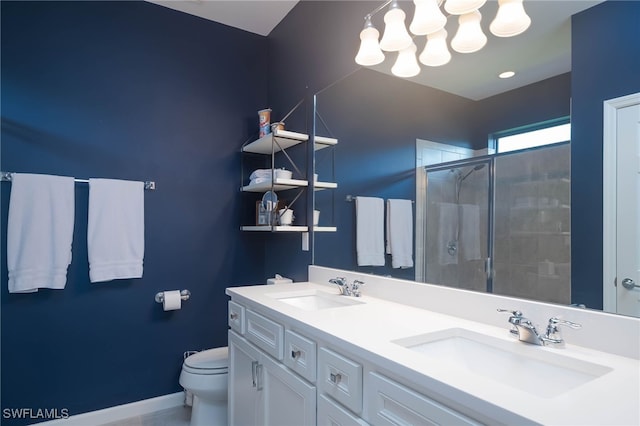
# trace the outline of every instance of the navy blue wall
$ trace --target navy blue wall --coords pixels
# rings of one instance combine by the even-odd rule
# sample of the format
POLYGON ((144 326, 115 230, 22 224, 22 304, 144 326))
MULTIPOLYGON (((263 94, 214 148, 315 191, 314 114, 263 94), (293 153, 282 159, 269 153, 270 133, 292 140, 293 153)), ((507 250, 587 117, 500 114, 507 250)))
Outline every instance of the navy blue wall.
POLYGON ((574 303, 583 303, 592 308, 602 308, 603 299, 602 282, 603 273, 602 216, 602 173, 603 101, 633 93, 640 92, 640 1, 608 1, 574 16, 572 20, 572 141, 571 145, 572 167, 572 283, 572 298, 574 303))
MULTIPOLYGON (((146 247, 143 279, 90 284, 86 249, 87 185, 77 184, 73 260, 68 273, 66 288, 23 295, 8 294, 6 260, 2 255, 1 287, 2 321, 2 408, 66 408, 73 414, 176 392, 183 351, 227 345, 225 287, 264 281, 263 236, 240 232, 239 147, 256 129, 256 110, 267 104, 267 75, 255 66, 268 60, 266 38, 144 2, 1 2, 2 67, 2 170, 75 176, 157 181, 157 191, 145 191, 145 229, 146 247), (153 301, 156 291, 188 288, 193 294, 180 311, 165 312, 153 301)), ((7 212, 10 184, 2 183, 2 247, 6 247, 7 212)), ((3 419, 3 425, 24 423, 3 419)))

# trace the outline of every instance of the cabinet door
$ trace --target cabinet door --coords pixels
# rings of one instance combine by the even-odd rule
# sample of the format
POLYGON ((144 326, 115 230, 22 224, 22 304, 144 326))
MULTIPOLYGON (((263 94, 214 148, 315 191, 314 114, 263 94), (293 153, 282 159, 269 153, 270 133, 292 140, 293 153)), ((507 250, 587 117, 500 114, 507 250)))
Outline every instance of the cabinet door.
POLYGON ((228 389, 228 417, 229 425, 236 426, 249 426, 258 425, 258 419, 260 399, 260 393, 258 390, 258 379, 257 377, 260 355, 259 351, 245 340, 232 331, 229 331, 229 366, 228 389))
POLYGON ((316 388, 311 385, 280 364, 277 363, 267 356, 263 356, 261 360, 262 366, 261 370, 262 374, 261 381, 263 402, 262 413, 262 424, 269 426, 314 426, 316 422, 316 388))
POLYGON ((373 372, 369 375, 370 383, 366 390, 369 403, 368 420, 375 425, 412 426, 423 425, 480 425, 478 423, 460 413, 385 377, 373 372))
POLYGON ((367 423, 324 395, 318 395, 317 418, 317 426, 368 426, 367 423))

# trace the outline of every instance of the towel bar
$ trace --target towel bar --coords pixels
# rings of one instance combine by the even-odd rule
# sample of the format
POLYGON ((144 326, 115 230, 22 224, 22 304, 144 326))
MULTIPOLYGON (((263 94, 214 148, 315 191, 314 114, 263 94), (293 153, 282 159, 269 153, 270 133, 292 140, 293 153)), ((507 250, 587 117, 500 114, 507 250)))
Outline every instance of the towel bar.
MULTIPOLYGON (((355 201, 355 200, 357 196, 355 196, 348 194, 347 196, 346 194, 345 201, 347 202, 351 202, 355 201)), ((412 202, 410 203, 415 204, 415 201, 413 200, 410 201, 412 202)))
MULTIPOLYGON (((0 171, 0 181, 12 181, 12 176, 13 172, 8 172, 0 171)), ((147 190, 155 190, 156 186, 155 181, 145 181, 144 184, 144 189, 147 190)), ((88 183, 90 179, 84 179, 74 178, 75 183, 88 183)))

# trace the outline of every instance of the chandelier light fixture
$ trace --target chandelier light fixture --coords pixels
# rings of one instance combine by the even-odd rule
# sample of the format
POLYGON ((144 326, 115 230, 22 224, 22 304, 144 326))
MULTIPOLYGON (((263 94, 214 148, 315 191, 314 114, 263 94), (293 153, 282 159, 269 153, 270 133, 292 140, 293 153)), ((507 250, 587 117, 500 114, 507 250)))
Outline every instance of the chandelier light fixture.
MULTIPOLYGON (((487 0, 414 0, 415 9, 408 33, 405 21, 407 15, 399 6, 397 0, 387 0, 380 6, 365 16, 365 25, 360 34, 361 44, 354 61, 363 66, 372 66, 382 63, 385 58, 384 52, 399 52, 392 71, 394 75, 405 78, 414 77, 420 73, 420 63, 432 67, 445 65, 452 59, 447 44, 448 32, 444 29, 449 16, 457 16, 458 28, 450 43, 452 49, 460 53, 473 53, 483 48, 488 41, 480 26, 482 15, 479 10, 487 0), (373 26, 372 17, 388 6, 389 7, 384 16, 385 29, 381 40, 379 31, 373 26), (416 43, 423 35, 426 39, 425 47, 416 59, 418 50, 416 43)), ((498 37, 511 37, 523 33, 531 25, 531 20, 524 10, 523 0, 498 0, 499 9, 489 28, 492 34, 498 37)))

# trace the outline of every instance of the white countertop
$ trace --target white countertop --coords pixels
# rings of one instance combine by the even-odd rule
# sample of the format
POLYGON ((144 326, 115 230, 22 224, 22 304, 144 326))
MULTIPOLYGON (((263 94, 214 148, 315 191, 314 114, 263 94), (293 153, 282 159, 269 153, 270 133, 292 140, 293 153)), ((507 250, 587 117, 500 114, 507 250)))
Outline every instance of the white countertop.
POLYGON ((258 309, 275 320, 289 323, 300 331, 349 351, 355 355, 374 364, 383 365, 386 370, 426 387, 457 405, 451 407, 469 415, 474 413, 508 424, 520 424, 530 422, 545 424, 589 425, 640 425, 640 360, 633 359, 567 343, 565 349, 530 345, 517 341, 508 332, 508 322, 502 328, 388 301, 366 295, 366 288, 361 298, 362 304, 311 311, 299 309, 275 298, 272 294, 293 291, 321 291, 337 294, 338 290, 333 286, 310 283, 286 284, 228 288, 227 293, 237 302, 258 309), (557 396, 540 396, 465 370, 446 360, 436 363, 427 362, 423 355, 392 342, 398 339, 452 328, 460 328, 502 340, 507 344, 514 345, 513 350, 526 355, 537 354, 530 351, 551 351, 555 354, 572 358, 576 360, 611 368, 609 372, 557 396))

